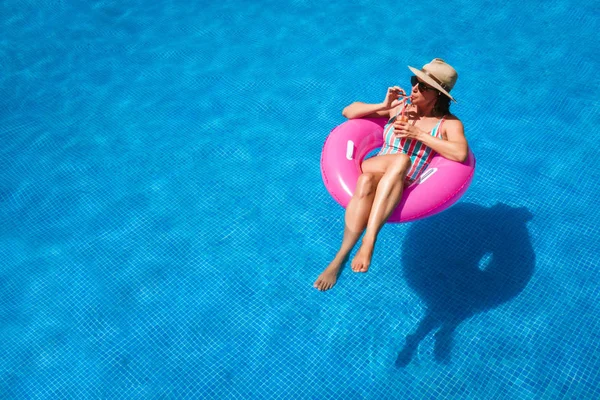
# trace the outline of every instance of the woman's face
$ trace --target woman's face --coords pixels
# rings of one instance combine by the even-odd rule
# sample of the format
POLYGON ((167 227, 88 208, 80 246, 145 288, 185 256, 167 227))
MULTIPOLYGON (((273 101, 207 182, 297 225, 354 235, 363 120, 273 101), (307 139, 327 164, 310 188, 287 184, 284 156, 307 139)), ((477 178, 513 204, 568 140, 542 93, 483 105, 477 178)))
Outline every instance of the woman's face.
POLYGON ((411 95, 411 102, 418 106, 423 106, 435 103, 439 95, 439 91, 428 85, 420 80, 414 75, 411 79, 412 88, 411 95))

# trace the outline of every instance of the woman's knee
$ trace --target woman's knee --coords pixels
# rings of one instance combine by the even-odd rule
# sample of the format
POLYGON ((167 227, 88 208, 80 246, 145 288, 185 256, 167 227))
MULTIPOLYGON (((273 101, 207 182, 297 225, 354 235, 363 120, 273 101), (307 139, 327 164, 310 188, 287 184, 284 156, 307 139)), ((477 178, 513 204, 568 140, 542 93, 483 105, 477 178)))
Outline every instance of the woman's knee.
POLYGON ((378 181, 377 176, 372 173, 364 173, 359 176, 357 183, 355 194, 359 197, 365 197, 370 195, 374 193, 376 189, 378 181))

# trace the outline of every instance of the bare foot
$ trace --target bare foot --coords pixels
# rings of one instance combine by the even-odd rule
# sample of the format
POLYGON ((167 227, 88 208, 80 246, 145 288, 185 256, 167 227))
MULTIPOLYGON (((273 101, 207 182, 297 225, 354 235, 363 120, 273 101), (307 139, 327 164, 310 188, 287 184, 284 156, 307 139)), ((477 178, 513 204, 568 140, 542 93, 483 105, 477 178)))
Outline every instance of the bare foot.
POLYGON ((315 282, 313 286, 321 291, 325 291, 331 289, 335 284, 337 280, 338 275, 344 260, 340 260, 336 257, 329 265, 319 276, 315 282))
POLYGON ((363 241, 353 260, 351 264, 352 270, 355 272, 366 272, 368 271, 373 253, 373 245, 363 241))

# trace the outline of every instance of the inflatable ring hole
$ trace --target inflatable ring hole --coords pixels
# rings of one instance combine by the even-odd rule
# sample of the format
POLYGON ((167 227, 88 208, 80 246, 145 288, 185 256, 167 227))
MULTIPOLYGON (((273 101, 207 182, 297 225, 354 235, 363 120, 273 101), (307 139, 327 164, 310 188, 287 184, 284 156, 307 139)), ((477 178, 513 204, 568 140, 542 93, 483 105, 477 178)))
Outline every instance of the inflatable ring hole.
POLYGON ((363 161, 373 157, 377 155, 379 153, 380 149, 381 148, 374 148, 374 149, 369 152, 368 152, 363 161))

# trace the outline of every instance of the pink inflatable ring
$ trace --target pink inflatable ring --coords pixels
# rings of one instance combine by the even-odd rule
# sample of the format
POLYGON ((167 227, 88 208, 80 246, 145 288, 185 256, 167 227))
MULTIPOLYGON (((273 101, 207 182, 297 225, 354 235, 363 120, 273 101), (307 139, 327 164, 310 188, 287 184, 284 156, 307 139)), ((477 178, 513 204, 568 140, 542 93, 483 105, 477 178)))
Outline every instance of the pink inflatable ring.
MULTIPOLYGON (((321 170, 324 183, 328 191, 337 202, 345 208, 348 204, 356 187, 357 180, 361 172, 361 165, 365 157, 373 150, 383 145, 383 129, 387 119, 355 119, 346 121, 332 130, 323 147, 321 159, 321 170)), ((462 163, 449 160, 439 155, 435 156, 427 168, 418 179, 405 189, 401 201, 389 218, 387 222, 407 222, 428 217, 446 209, 455 203, 466 191, 472 180, 475 167, 475 157, 469 149, 468 159, 462 163)))

